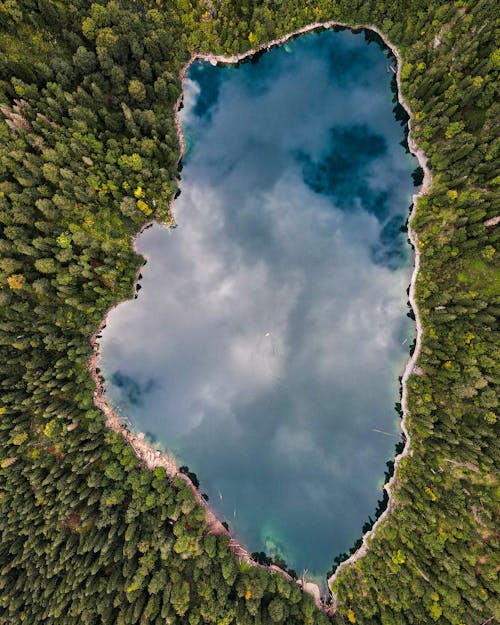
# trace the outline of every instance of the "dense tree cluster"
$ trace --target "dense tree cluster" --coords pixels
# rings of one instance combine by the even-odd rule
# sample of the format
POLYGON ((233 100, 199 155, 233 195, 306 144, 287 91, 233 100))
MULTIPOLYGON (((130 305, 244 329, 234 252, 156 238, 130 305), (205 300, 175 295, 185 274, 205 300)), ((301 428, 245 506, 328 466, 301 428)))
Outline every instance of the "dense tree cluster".
POLYGON ((172 109, 180 93, 179 72, 193 51, 238 52, 314 21, 336 19, 353 24, 376 24, 401 51, 403 90, 415 115, 412 134, 428 156, 434 179, 430 193, 420 199, 414 224, 422 256, 417 293, 424 329, 419 373, 410 377, 410 423, 413 452, 398 468, 394 510, 377 530, 366 556, 340 574, 334 588, 338 601, 335 623, 475 625, 495 616, 495 549, 499 546, 494 524, 496 381, 498 374, 498 345, 495 325, 499 301, 496 216, 498 212, 498 103, 495 98, 500 62, 488 2, 463 0, 448 3, 285 0, 229 0, 223 3, 188 0, 136 0, 106 1, 9 0, 0 3, 0 341, 3 347, 0 362, 0 623, 245 625, 277 623, 320 625, 328 622, 307 593, 275 572, 239 563, 229 550, 227 538, 206 534, 204 514, 181 479, 170 482, 162 470, 147 471, 121 437, 105 428, 103 414, 93 406, 93 384, 88 373, 89 339, 109 306, 131 295, 133 277, 142 260, 132 252, 131 237, 150 216, 168 220, 169 201, 175 192, 179 148, 172 109))

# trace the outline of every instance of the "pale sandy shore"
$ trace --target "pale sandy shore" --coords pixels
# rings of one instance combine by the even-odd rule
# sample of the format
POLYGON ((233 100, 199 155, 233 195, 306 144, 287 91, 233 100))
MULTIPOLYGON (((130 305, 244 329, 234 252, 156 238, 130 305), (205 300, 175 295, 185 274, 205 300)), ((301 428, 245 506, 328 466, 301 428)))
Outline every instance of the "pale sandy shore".
MULTIPOLYGON (((408 225, 408 235, 414 250, 414 263, 409 292, 409 300, 415 315, 416 325, 416 343, 414 352, 407 362, 402 378, 402 415, 401 428, 406 440, 402 453, 396 457, 394 475, 384 487, 389 495, 388 506, 369 532, 364 535, 362 544, 359 549, 340 565, 328 580, 329 589, 344 567, 351 565, 366 554, 371 537, 396 504, 392 495, 392 489, 397 481, 398 466, 401 459, 411 454, 411 442, 407 426, 408 413, 407 400, 407 380, 415 369, 420 349, 422 328, 415 296, 416 281, 420 262, 420 255, 416 236, 411 226, 415 213, 418 197, 428 191, 432 178, 425 154, 415 144, 411 135, 411 126, 413 115, 401 91, 401 60, 398 50, 375 25, 351 25, 333 20, 325 22, 316 22, 241 54, 228 56, 200 53, 194 53, 180 72, 180 79, 183 81, 192 63, 197 60, 207 61, 214 65, 221 64, 235 64, 260 52, 282 44, 298 35, 321 29, 328 29, 338 26, 356 30, 367 29, 376 32, 391 50, 397 60, 398 99, 410 117, 408 143, 410 151, 417 159, 424 172, 423 184, 419 192, 413 196, 413 206, 408 225)), ((182 479, 193 494, 198 504, 205 509, 208 532, 217 535, 228 535, 230 549, 238 559, 254 566, 263 566, 253 560, 248 550, 231 537, 230 533, 216 516, 188 476, 180 472, 176 463, 169 455, 156 449, 147 442, 142 434, 134 434, 125 426, 106 400, 102 380, 98 373, 100 356, 98 338, 107 321, 108 314, 116 306, 112 306, 105 314, 98 328, 89 341, 94 351, 89 361, 89 370, 95 383, 94 404, 104 412, 107 427, 122 435, 148 469, 153 470, 159 466, 164 467, 169 477, 182 479)), ((331 615, 335 612, 337 601, 334 593, 327 601, 323 600, 318 585, 304 578, 296 582, 313 596, 318 607, 324 612, 331 615)), ((182 106, 182 92, 174 107, 174 120, 180 146, 178 165, 185 154, 185 141, 178 113, 182 106)), ((137 254, 136 241, 138 236, 154 222, 149 220, 133 238, 133 249, 137 254)), ((272 564, 268 569, 281 574, 291 581, 289 573, 272 564)), ((174 197, 170 205, 170 214, 174 220, 174 197)), ((141 269, 138 269, 134 282, 134 294, 141 269)), ((168 227, 174 222, 163 224, 168 227)))

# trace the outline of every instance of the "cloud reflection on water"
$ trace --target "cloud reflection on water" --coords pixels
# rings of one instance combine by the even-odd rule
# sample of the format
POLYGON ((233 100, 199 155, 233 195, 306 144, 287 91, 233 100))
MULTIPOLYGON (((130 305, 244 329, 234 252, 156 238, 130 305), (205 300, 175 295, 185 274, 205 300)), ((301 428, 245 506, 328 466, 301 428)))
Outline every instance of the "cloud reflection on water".
POLYGON ((290 54, 278 48, 262 56, 258 63, 223 69, 196 65, 186 80, 182 120, 192 143, 182 174, 182 193, 175 203, 176 231, 153 226, 138 241, 139 250, 151 259, 144 269, 140 298, 123 304, 111 313, 102 341, 102 368, 108 380, 108 396, 139 428, 152 432, 196 472, 211 501, 253 551, 275 542, 284 545, 289 565, 324 575, 338 553, 352 546, 368 516, 374 514, 385 463, 397 443, 397 378, 409 349, 401 345, 410 328, 406 313, 406 289, 409 279, 409 251, 397 226, 404 222, 412 188, 410 173, 415 164, 400 145, 403 132, 393 117, 386 63, 380 50, 351 33, 326 33, 304 36, 289 44, 290 54), (224 75, 198 106, 202 86, 220 73, 224 75), (374 427, 396 434, 393 439, 373 432, 374 427), (335 155, 344 156, 340 181, 335 155))

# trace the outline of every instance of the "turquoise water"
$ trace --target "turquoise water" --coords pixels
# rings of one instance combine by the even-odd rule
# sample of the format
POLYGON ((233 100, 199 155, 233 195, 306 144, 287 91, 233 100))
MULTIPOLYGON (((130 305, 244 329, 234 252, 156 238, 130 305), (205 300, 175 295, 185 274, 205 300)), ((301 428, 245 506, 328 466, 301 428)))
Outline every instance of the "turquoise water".
POLYGON ((387 52, 357 33, 324 31, 305 35, 237 66, 215 67, 200 61, 191 66, 185 81, 181 119, 189 148, 183 162, 181 193, 174 206, 177 229, 154 226, 140 236, 137 249, 147 257, 138 298, 121 304, 110 314, 101 344, 108 399, 133 424, 195 472, 214 509, 249 550, 282 557, 300 574, 307 568, 310 576, 324 576, 339 553, 347 551, 362 534, 362 526, 376 511, 387 463, 399 438, 399 417, 394 407, 413 329, 406 304, 412 254, 403 231, 414 189, 411 174, 417 163, 404 149, 404 129, 395 117, 387 52))

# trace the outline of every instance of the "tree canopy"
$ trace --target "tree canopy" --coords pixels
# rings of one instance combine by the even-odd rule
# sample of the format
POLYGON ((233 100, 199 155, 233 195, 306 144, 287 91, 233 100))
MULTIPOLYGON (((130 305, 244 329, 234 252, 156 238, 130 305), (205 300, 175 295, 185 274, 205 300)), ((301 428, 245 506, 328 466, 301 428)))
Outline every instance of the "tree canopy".
POLYGON ((310 23, 334 19, 353 25, 375 24, 396 45, 402 58, 402 90, 413 112, 412 137, 428 157, 434 180, 430 191, 419 199, 413 224, 422 256, 416 295, 424 328, 418 372, 409 378, 409 424, 412 453, 399 464, 391 511, 372 536, 367 554, 337 577, 334 623, 470 625, 500 617, 495 599, 498 534, 494 528, 498 357, 498 182, 498 74, 500 59, 491 4, 484 0, 447 2, 339 0, 230 0, 220 3, 197 0, 73 0, 10 0, 0 3, 0 340, 2 345, 0 415, 0 622, 5 623, 242 625, 280 623, 319 625, 329 622, 308 594, 270 569, 241 564, 229 548, 228 538, 207 534, 204 512, 182 480, 170 481, 163 470, 147 471, 121 436, 105 427, 104 416, 93 403, 94 385, 88 372, 89 340, 109 306, 133 295, 133 279, 142 261, 132 250, 131 237, 149 217, 168 221, 170 202, 177 189, 179 146, 173 110, 181 91, 180 72, 193 52, 239 53, 310 23))

